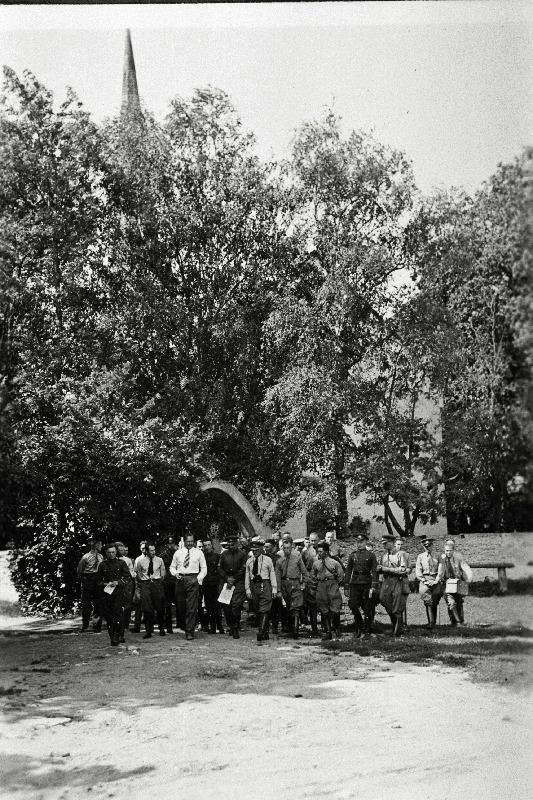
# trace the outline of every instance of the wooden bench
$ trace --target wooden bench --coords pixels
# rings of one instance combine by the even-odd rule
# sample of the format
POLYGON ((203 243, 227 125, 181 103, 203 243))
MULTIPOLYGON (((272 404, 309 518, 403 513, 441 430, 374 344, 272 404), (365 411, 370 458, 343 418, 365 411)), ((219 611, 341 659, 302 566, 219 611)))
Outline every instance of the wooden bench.
POLYGON ((472 563, 468 562, 470 567, 473 569, 496 569, 501 593, 508 593, 507 575, 506 570, 514 567, 515 565, 510 562, 480 562, 472 563))

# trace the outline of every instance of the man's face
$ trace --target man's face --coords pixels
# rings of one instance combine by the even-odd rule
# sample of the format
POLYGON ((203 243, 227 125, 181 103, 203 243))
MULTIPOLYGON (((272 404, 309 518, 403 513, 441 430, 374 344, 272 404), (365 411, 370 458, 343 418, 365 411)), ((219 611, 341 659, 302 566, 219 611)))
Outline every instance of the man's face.
POLYGON ((282 546, 283 552, 285 555, 289 555, 291 553, 292 547, 292 543, 289 541, 284 541, 282 546))
POLYGON ((251 548, 253 557, 257 557, 261 554, 262 550, 262 547, 256 544, 253 544, 251 548))
POLYGON ((122 544, 121 543, 118 547, 118 555, 121 557, 127 554, 126 551, 127 550, 125 546, 122 544))
POLYGON ((106 551, 107 558, 110 560, 114 560, 117 556, 117 553, 116 548, 114 545, 107 548, 106 551))
POLYGON ((433 545, 433 543, 429 542, 428 543, 424 543, 423 545, 425 549, 428 553, 431 553, 433 545))
POLYGON ((140 548, 141 553, 142 555, 146 555, 146 543, 141 543, 140 548))
POLYGON ((403 544, 402 540, 398 539, 399 540, 395 540, 394 545, 395 550, 398 551, 402 550, 403 548, 403 544))
POLYGON ((155 555, 155 546, 153 545, 149 545, 148 548, 148 554, 150 558, 153 558, 155 555))
POLYGON ((184 543, 186 548, 189 550, 194 546, 194 537, 191 535, 186 535, 184 543))
POLYGON ((205 553, 212 553, 213 551, 213 545, 211 541, 207 540, 203 542, 203 548, 205 553))
POLYGON ((271 542, 266 542, 264 547, 264 551, 266 555, 271 555, 273 552, 273 546, 271 542))
POLYGON ((100 541, 96 541, 92 543, 93 548, 97 551, 96 552, 100 553, 102 549, 102 542, 100 541))
POLYGON ((334 535, 333 532, 327 532, 325 536, 325 541, 329 543, 331 543, 333 539, 334 535))
POLYGON ((364 550, 365 548, 366 543, 365 540, 358 540, 357 543, 357 549, 360 551, 364 550))
POLYGON ((392 551, 393 547, 393 542, 389 541, 384 541, 383 544, 385 550, 390 553, 392 551))
POLYGON ((239 547, 239 543, 237 539, 233 539, 228 541, 228 549, 235 552, 238 548, 239 547))
POLYGON ((323 560, 325 559, 327 555, 327 552, 322 546, 318 547, 318 551, 317 554, 319 559, 323 560))
POLYGON ((310 543, 310 547, 311 546, 316 550, 318 544, 319 538, 317 533, 311 533, 309 539, 310 543))
POLYGON ((453 552, 453 545, 446 544, 445 547, 445 554, 448 558, 452 556, 453 552))

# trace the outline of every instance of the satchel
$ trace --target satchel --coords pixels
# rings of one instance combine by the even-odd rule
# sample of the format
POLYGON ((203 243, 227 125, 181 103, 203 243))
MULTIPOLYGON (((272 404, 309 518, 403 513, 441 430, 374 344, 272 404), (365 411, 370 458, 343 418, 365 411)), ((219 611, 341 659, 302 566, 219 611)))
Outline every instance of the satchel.
POLYGON ((410 591, 410 586, 408 577, 406 576, 402 576, 401 579, 401 593, 404 595, 409 595, 411 590, 410 591))
POLYGON ((467 581, 463 580, 458 580, 457 585, 457 594, 458 594, 462 596, 467 596, 469 592, 469 586, 467 581))
POLYGON ((447 578, 445 586, 445 592, 449 594, 458 594, 458 586, 459 580, 456 578, 447 578))

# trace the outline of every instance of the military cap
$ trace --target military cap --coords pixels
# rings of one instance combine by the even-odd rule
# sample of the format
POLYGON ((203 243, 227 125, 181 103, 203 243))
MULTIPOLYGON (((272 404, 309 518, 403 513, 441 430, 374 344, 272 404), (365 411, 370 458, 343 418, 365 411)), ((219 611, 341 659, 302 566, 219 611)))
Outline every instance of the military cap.
POLYGON ((383 534, 381 538, 382 543, 383 542, 393 542, 395 541, 397 537, 391 534, 383 534))
POLYGON ((356 541, 368 541, 369 537, 367 534, 363 533, 360 533, 356 535, 356 541))
POLYGON ((265 542, 261 537, 253 537, 250 543, 252 547, 257 546, 262 546, 266 543, 265 542))
POLYGON ((265 543, 268 543, 274 546, 277 546, 279 542, 277 539, 273 538, 269 538, 267 539, 266 539, 265 543))
POLYGON ((235 541, 239 539, 239 536, 236 534, 231 533, 226 536, 226 541, 228 542, 235 541))
POLYGON ((434 539, 430 537, 423 537, 421 540, 422 545, 431 544, 434 542, 434 539))
POLYGON ((296 546, 301 546, 305 544, 305 540, 304 538, 294 539, 293 544, 296 546))

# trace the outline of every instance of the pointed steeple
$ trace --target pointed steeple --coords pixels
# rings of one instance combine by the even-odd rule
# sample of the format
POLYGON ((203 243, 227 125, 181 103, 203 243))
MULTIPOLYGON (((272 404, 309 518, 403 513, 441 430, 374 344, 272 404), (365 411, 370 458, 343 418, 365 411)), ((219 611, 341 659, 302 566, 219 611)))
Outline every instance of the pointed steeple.
POLYGON ((128 28, 126 32, 122 92, 121 115, 121 119, 142 119, 142 115, 138 91, 136 72, 131 39, 130 31, 128 28))

